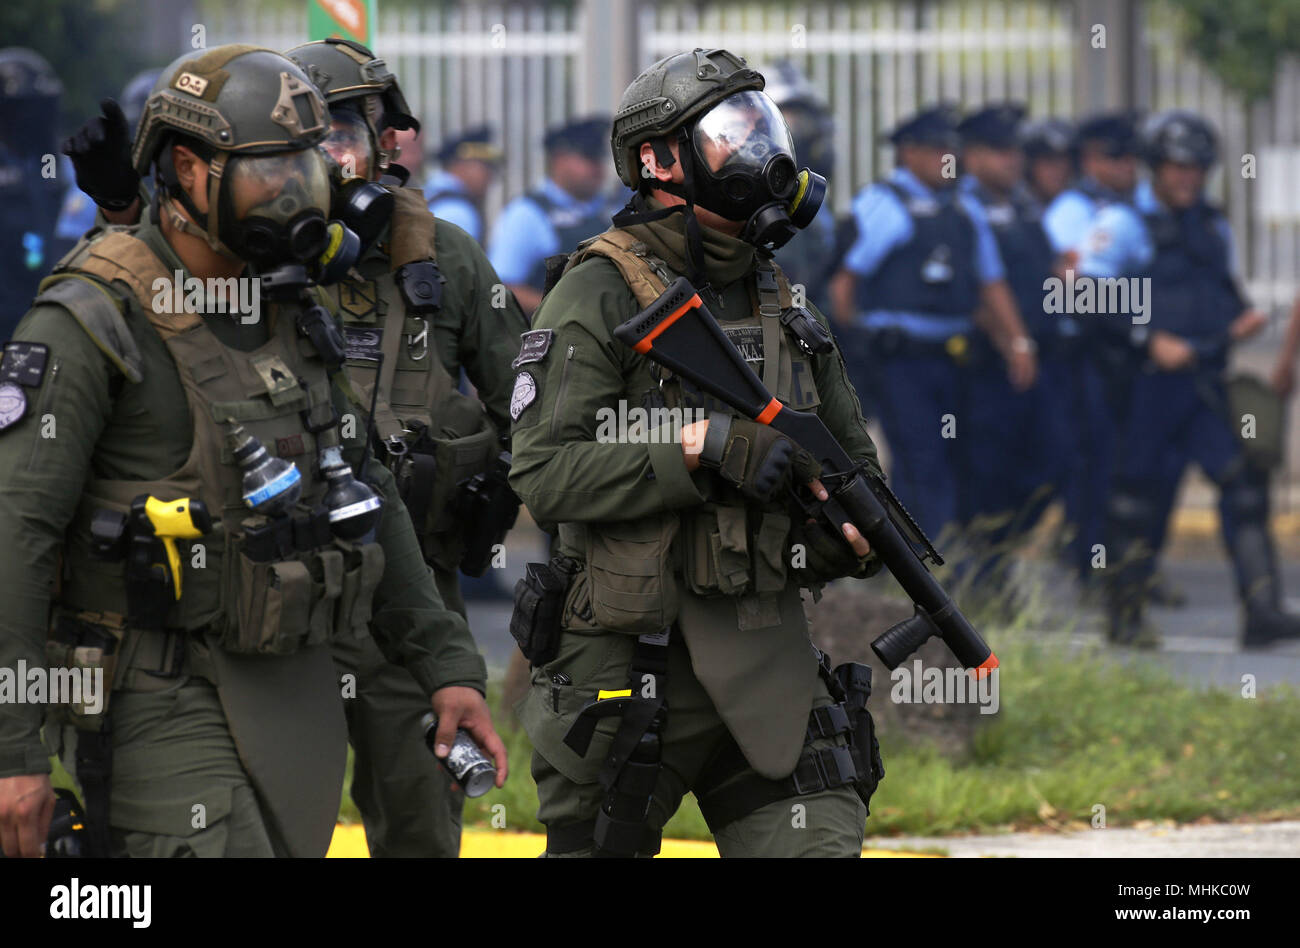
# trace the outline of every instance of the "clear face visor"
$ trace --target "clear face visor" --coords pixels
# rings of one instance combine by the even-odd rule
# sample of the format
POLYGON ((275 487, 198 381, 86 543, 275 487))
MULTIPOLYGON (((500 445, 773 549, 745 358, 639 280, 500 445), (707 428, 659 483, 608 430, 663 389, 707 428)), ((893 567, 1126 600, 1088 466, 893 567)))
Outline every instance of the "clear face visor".
POLYGON ((237 156, 231 160, 225 172, 235 220, 243 221, 253 217, 262 217, 279 224, 287 224, 305 211, 316 210, 326 216, 330 203, 330 188, 327 162, 314 147, 299 151, 261 156, 237 156))
POLYGON ((783 154, 790 161, 781 163, 790 170, 789 181, 775 180, 768 182, 776 194, 794 188, 794 147, 790 132, 779 108, 764 92, 753 90, 747 90, 728 96, 699 118, 695 125, 693 140, 695 151, 715 179, 723 180, 734 175, 742 175, 752 180, 770 174, 773 159, 783 154))
POLYGON ((375 149, 369 126, 364 118, 351 110, 335 109, 330 116, 330 131, 320 146, 341 167, 343 178, 359 177, 368 178, 375 149))
POLYGON ((318 148, 307 148, 299 151, 257 156, 237 156, 231 159, 223 175, 221 238, 240 258, 262 266, 271 266, 287 261, 305 261, 321 253, 327 241, 326 219, 330 208, 331 193, 327 157, 318 148))

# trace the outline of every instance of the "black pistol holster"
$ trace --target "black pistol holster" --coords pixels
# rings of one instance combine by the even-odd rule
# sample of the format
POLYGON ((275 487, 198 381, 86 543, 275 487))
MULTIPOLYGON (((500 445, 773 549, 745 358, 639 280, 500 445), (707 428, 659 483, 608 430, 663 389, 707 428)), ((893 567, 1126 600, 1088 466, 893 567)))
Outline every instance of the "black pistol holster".
POLYGON ((598 719, 616 714, 622 717, 597 781, 606 793, 595 820, 547 828, 547 853, 560 854, 594 847, 594 856, 620 858, 656 855, 660 850, 662 831, 648 824, 653 795, 662 764, 662 735, 666 721, 666 677, 670 629, 638 636, 629 672, 629 689, 592 700, 582 709, 563 741, 581 757, 587 753, 598 719))

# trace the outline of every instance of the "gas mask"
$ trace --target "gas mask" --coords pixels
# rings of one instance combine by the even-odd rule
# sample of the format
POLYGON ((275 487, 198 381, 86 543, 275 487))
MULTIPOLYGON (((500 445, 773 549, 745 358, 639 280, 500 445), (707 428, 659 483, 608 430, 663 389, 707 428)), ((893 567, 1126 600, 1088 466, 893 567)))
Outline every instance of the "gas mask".
POLYGON ((266 277, 287 267, 307 269, 314 278, 333 272, 339 277, 357 260, 358 240, 339 223, 325 220, 330 201, 329 169, 324 155, 315 148, 264 155, 233 155, 215 151, 209 159, 209 213, 200 213, 188 194, 180 187, 167 147, 158 165, 163 186, 159 196, 164 207, 174 198, 194 220, 193 224, 171 208, 172 222, 179 230, 204 239, 214 250, 231 259, 248 263, 255 272, 266 277))
POLYGON ((727 97, 697 119, 690 133, 694 203, 730 220, 746 222, 740 238, 769 253, 786 244, 798 230, 807 227, 824 201, 827 180, 807 168, 796 169, 791 135, 778 106, 764 93, 748 89, 727 97))
POLYGON ((320 147, 329 158, 331 189, 330 215, 345 225, 358 236, 363 247, 370 247, 391 218, 395 201, 390 191, 368 179, 376 165, 378 155, 369 126, 361 116, 350 110, 335 107, 332 111, 330 133, 320 147))

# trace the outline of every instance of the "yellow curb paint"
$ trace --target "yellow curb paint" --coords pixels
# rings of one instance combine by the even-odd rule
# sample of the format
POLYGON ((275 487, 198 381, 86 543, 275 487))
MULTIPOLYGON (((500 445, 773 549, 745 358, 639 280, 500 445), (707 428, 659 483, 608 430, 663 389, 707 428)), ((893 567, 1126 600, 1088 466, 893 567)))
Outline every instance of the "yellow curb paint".
MULTIPOLYGON (((463 833, 461 856, 465 858, 535 858, 545 849, 545 838, 542 834, 496 831, 467 830, 463 833)), ((363 826, 359 824, 338 824, 335 831, 326 857, 333 858, 368 858, 369 854, 363 826)), ((711 842, 688 840, 664 840, 660 856, 667 858, 718 858, 716 847, 711 842)), ((862 855, 868 858, 936 858, 931 854, 925 854, 875 849, 864 849, 862 855)))

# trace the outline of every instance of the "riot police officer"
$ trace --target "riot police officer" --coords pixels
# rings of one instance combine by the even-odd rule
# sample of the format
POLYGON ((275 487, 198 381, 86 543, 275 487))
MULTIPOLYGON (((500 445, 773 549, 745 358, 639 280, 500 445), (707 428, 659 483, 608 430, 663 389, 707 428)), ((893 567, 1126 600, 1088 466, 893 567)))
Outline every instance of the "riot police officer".
POLYGON ((546 280, 545 260, 551 255, 570 252, 579 242, 604 230, 626 196, 613 200, 605 188, 607 165, 604 152, 611 122, 607 116, 595 116, 571 121, 548 130, 543 140, 546 162, 545 177, 538 186, 508 203, 494 225, 487 252, 492 265, 517 298, 525 314, 531 316, 540 301, 546 280))
POLYGON ((896 168, 889 178, 869 186, 856 198, 857 238, 843 262, 857 280, 858 326, 865 331, 864 349, 850 355, 856 388, 871 387, 893 458, 892 479, 924 530, 932 537, 961 517, 964 480, 958 439, 970 436, 959 428, 963 414, 966 365, 978 310, 1017 391, 1032 386, 1036 372, 1034 347, 1017 314, 995 240, 979 203, 956 189, 958 139, 956 110, 940 105, 903 121, 889 136, 896 148, 896 168))
POLYGON ((1268 320, 1242 296, 1232 268, 1231 234, 1225 217, 1204 198, 1206 171, 1217 160, 1217 139, 1209 124, 1193 113, 1176 109, 1151 116, 1142 127, 1143 157, 1152 169, 1151 189, 1139 193, 1137 206, 1115 203, 1101 210, 1086 243, 1080 270, 1090 277, 1137 277, 1150 281, 1149 319, 1097 318, 1106 343, 1136 365, 1126 397, 1107 518, 1109 632, 1112 640, 1153 646, 1159 639, 1143 619, 1154 562, 1153 537, 1162 536, 1163 494, 1173 456, 1184 466, 1194 461, 1219 488, 1221 526, 1243 608, 1243 642, 1248 648, 1300 635, 1300 619, 1282 611, 1277 565, 1268 523, 1269 503, 1267 473, 1254 467, 1238 439, 1238 422, 1229 416, 1224 377, 1229 347, 1261 330, 1268 320))
POLYGON ((836 680, 809 641, 798 588, 876 568, 864 540, 853 529, 818 540, 806 572, 790 565, 791 519, 780 488, 813 473, 769 427, 735 415, 611 336, 681 275, 696 287, 728 337, 789 405, 817 412, 854 458, 876 471, 875 452, 823 318, 792 306, 787 279, 760 248, 778 245, 816 208, 824 187, 806 170, 797 173, 788 130, 759 73, 723 49, 699 49, 665 58, 647 68, 623 94, 611 141, 618 178, 638 192, 614 227, 579 248, 542 305, 520 351, 512 408, 515 460, 510 479, 537 519, 558 523, 557 561, 569 579, 558 639, 528 654, 536 669, 519 712, 531 740, 548 855, 650 855, 658 851, 660 831, 687 791, 696 794, 722 855, 857 856, 878 768, 855 769, 836 680), (708 412, 673 436, 602 441, 596 420, 622 404, 708 412), (801 347, 791 325, 820 325, 818 353, 801 347), (791 805, 807 814, 807 828, 792 828, 791 805), (607 710, 620 714, 616 729, 594 721, 607 710))
MULTIPOLYGON (((305 282, 325 262, 346 266, 329 247, 343 232, 325 221, 330 201, 327 159, 317 147, 327 132, 326 104, 304 72, 271 50, 233 44, 185 55, 163 70, 130 153, 135 175, 153 173, 156 187, 147 221, 94 233, 61 262, 4 352, 0 440, 0 525, 28 554, 7 559, 0 578, 6 610, 0 625, 0 662, 101 668, 108 696, 97 704, 66 699, 53 713, 46 733, 85 792, 90 827, 101 853, 139 856, 324 855, 334 828, 346 754, 346 727, 329 641, 374 633, 391 659, 402 662, 431 698, 446 743, 459 722, 505 764, 483 697, 485 669, 462 618, 442 605, 390 475, 372 465, 374 488, 358 480, 339 455, 345 432, 340 420, 359 411, 340 370, 344 354, 327 312, 309 304, 305 282)), ((53 802, 38 704, 0 707, 0 846, 11 855, 38 855, 53 802)))
MULTIPOLYGON (((459 228, 430 214, 421 191, 376 184, 383 173, 393 170, 395 133, 402 127, 418 129, 395 76, 368 48, 348 40, 332 39, 298 46, 286 52, 319 85, 330 111, 330 131, 322 146, 351 176, 336 187, 335 212, 362 237, 362 254, 351 276, 325 291, 344 328, 348 346, 348 371, 364 394, 379 384, 381 403, 375 430, 395 471, 443 602, 464 617, 465 607, 456 578, 469 535, 491 533, 491 511, 464 505, 464 485, 474 477, 484 477, 508 445, 508 408, 513 375, 509 365, 527 323, 476 243, 459 228), (457 392, 462 367, 475 387, 477 399, 457 392), (375 356, 386 356, 376 378, 375 356)), ((458 856, 463 797, 421 744, 421 722, 427 701, 408 671, 387 661, 373 641, 337 642, 333 651, 341 673, 356 675, 356 696, 346 707, 355 760, 352 794, 361 811, 372 856, 458 856)), ((519 503, 502 483, 497 505, 508 507, 506 529, 519 503)), ((476 537, 490 548, 502 535, 476 537)))

